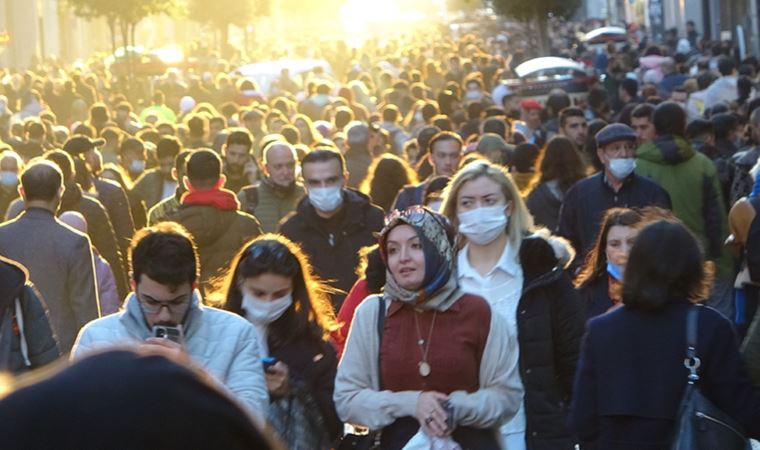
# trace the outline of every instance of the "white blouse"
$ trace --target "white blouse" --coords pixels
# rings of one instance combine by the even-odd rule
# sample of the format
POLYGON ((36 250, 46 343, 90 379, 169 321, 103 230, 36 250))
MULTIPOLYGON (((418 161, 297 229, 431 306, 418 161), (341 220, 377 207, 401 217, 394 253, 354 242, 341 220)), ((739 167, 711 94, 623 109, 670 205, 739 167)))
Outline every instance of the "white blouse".
MULTIPOLYGON (((478 273, 470 263, 468 257, 469 243, 458 253, 458 279, 462 290, 467 293, 480 296, 486 300, 494 311, 506 319, 508 326, 508 330, 512 338, 508 341, 514 344, 515 348, 509 349, 519 354, 517 319, 517 307, 522 294, 523 280, 523 272, 519 260, 519 253, 508 241, 497 264, 484 276, 478 273)), ((509 442, 522 441, 524 446, 524 440, 512 435, 525 433, 526 421, 523 401, 519 410, 513 419, 501 427, 501 433, 504 437, 509 436, 509 442)), ((515 371, 515 384, 522 387, 519 371, 515 371)))

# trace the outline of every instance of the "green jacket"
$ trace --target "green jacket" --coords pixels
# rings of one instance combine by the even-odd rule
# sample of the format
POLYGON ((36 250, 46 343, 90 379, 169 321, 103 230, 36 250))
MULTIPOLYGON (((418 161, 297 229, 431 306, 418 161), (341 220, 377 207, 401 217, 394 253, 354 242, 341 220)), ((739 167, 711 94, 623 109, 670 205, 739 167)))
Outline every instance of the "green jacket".
POLYGON ((636 173, 641 176, 648 177, 664 188, 670 196, 674 213, 698 238, 708 259, 717 262, 717 276, 723 280, 733 277, 733 260, 728 250, 723 244, 728 234, 727 214, 715 165, 708 157, 695 151, 687 140, 679 136, 664 135, 636 149, 636 173))
POLYGON ((306 193, 304 186, 298 182, 294 183, 290 188, 276 188, 267 178, 255 185, 244 187, 237 195, 241 205, 241 210, 256 217, 259 221, 264 232, 273 233, 278 231, 280 221, 291 212, 295 210, 299 202, 306 193))

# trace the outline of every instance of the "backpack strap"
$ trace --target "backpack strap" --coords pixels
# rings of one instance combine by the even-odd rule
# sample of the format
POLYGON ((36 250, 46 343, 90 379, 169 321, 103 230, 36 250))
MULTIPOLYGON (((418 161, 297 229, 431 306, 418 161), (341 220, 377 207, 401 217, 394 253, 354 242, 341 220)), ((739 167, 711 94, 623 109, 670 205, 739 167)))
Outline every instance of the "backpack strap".
POLYGON ((259 201, 258 190, 258 186, 253 185, 247 188, 243 191, 245 195, 246 207, 250 211, 245 211, 251 213, 257 206, 259 201))
POLYGON ((686 357, 684 361, 684 365, 688 369, 690 373, 688 378, 689 384, 693 384, 699 380, 698 369, 701 365, 701 361, 697 355, 698 318, 700 307, 699 305, 694 305, 688 309, 686 320, 686 338, 687 346, 686 357))

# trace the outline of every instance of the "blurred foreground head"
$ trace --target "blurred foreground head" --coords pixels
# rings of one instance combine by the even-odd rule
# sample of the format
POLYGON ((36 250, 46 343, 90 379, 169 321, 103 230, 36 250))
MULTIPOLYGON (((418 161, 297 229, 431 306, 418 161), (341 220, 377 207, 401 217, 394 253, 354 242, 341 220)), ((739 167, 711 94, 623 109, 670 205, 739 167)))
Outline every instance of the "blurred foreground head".
POLYGON ((44 449, 59 448, 86 450, 113 448, 132 450, 153 448, 165 450, 206 449, 277 449, 244 411, 201 372, 160 355, 118 350, 94 355, 67 367, 41 376, 37 373, 33 383, 20 387, 0 401, 0 431, 4 448, 44 449))

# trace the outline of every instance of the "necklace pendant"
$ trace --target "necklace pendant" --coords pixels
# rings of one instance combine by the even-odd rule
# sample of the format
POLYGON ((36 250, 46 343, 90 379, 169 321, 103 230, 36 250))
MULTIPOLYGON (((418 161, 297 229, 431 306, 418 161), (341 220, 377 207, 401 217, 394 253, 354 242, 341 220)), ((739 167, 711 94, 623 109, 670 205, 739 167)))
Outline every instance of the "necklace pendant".
POLYGON ((418 363, 419 372, 422 377, 426 377, 430 375, 431 371, 431 367, 426 361, 422 361, 418 363))

